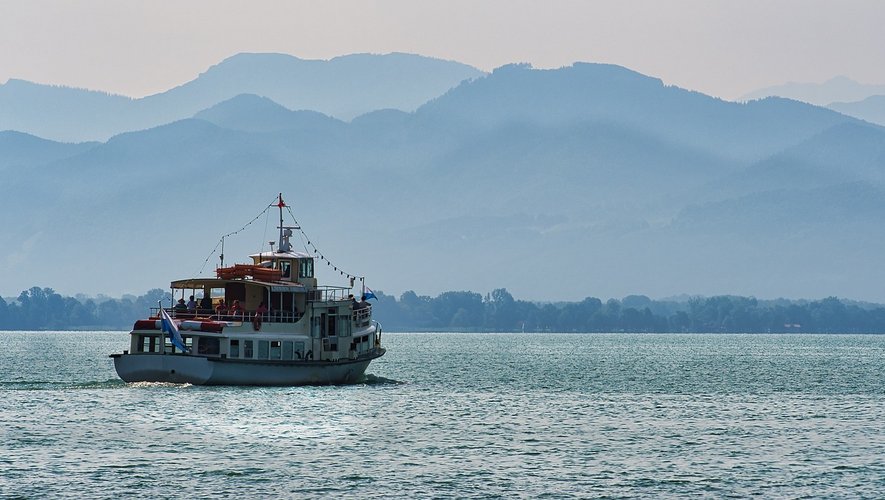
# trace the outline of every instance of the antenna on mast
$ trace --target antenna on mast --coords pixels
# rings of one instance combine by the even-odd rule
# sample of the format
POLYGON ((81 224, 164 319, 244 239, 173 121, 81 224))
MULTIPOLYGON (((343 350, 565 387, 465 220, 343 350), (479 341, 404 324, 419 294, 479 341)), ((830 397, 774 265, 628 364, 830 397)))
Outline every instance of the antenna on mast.
POLYGON ((288 239, 293 235, 292 229, 300 229, 300 226, 283 226, 283 214, 282 209, 287 206, 283 200, 280 192, 279 196, 279 200, 277 204, 280 212, 280 225, 278 226, 280 230, 280 235, 279 239, 278 252, 282 253, 291 251, 292 247, 288 239))

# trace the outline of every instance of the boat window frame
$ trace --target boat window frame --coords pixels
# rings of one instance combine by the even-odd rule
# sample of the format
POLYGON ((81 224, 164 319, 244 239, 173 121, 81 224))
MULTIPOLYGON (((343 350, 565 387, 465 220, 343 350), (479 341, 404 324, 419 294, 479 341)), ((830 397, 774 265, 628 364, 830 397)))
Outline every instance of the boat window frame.
POLYGON ((197 342, 198 354, 208 356, 219 356, 221 352, 221 339, 216 337, 200 337, 197 342))
POLYGON ((299 260, 299 278, 314 278, 314 258, 303 258, 299 260))
POLYGON ((156 334, 139 334, 139 340, 136 345, 136 352, 141 353, 156 353, 160 352, 159 345, 161 346, 160 335, 156 334))
POLYGON ((281 274, 281 278, 285 279, 290 280, 292 275, 292 262, 289 260, 280 260, 278 263, 281 274))

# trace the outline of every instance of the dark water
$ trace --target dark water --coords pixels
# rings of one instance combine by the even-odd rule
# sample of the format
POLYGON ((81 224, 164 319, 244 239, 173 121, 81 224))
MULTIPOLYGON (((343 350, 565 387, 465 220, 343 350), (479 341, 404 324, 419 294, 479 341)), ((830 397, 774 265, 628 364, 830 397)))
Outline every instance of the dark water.
POLYGON ((455 497, 860 497, 885 497, 885 336, 745 335, 592 335, 384 334, 388 355, 370 365, 367 383, 342 387, 228 388, 121 383, 107 354, 127 347, 125 332, 0 332, 0 497, 194 497, 455 497))

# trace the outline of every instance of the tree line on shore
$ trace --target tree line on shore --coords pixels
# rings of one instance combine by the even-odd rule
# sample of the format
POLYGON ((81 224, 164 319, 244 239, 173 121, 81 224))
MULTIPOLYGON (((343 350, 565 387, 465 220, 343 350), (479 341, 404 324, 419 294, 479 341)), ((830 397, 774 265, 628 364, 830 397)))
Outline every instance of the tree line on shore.
POLYGON ((474 292, 444 292, 436 297, 420 296, 411 291, 403 293, 399 299, 379 293, 375 314, 386 330, 405 331, 572 332, 745 333, 885 333, 885 305, 850 302, 833 297, 812 301, 782 299, 765 301, 750 297, 731 296, 693 297, 682 300, 653 300, 640 294, 604 301, 590 296, 579 302, 541 303, 514 299, 506 289, 497 289, 484 296, 474 292))
MULTIPOLYGON (((885 305, 852 302, 832 297, 813 301, 780 299, 768 301, 736 296, 693 297, 682 300, 653 300, 639 294, 605 301, 591 296, 578 302, 542 303, 514 299, 506 289, 497 289, 485 295, 468 291, 449 291, 430 298, 408 290, 398 298, 377 291, 373 303, 375 319, 382 322, 386 331, 527 332, 603 332, 774 333, 885 333, 885 305)), ((65 297, 48 288, 34 287, 23 292, 14 300, 0 299, 0 330, 45 330, 128 329, 160 301, 168 305, 172 301, 170 292, 155 288, 140 296, 125 296, 121 299, 65 297)))
POLYGON ((128 329, 132 327, 135 320, 146 317, 151 307, 157 307, 158 299, 169 305, 171 293, 160 289, 153 289, 138 297, 128 296, 118 299, 102 297, 96 298, 78 298, 60 295, 51 288, 33 287, 20 293, 16 300, 10 302, 0 297, 0 330, 47 330, 128 329))

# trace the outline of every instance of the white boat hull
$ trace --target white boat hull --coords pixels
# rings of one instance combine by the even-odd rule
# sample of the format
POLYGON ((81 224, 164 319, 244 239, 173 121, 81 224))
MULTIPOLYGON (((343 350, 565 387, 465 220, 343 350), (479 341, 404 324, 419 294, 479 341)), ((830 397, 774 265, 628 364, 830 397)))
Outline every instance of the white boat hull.
POLYGON ((328 361, 283 361, 237 360, 213 358, 183 354, 163 354, 155 353, 119 354, 113 355, 115 368, 120 378, 127 382, 152 382, 185 383, 197 385, 285 385, 342 384, 358 382, 363 376, 371 360, 384 354, 384 349, 378 348, 375 353, 352 360, 328 361))

